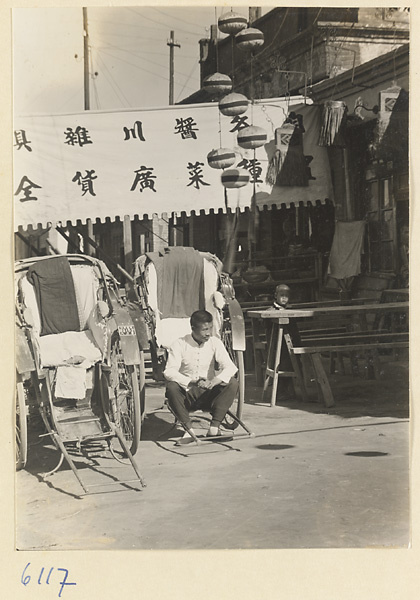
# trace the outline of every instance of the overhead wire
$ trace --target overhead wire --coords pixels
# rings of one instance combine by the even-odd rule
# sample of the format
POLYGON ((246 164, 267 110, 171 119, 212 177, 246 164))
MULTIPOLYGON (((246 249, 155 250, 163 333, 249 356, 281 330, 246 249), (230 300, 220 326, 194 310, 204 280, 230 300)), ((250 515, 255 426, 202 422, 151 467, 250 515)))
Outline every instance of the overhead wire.
MULTIPOLYGON (((136 58, 139 58, 148 62, 153 65, 158 66, 162 68, 167 69, 167 66, 149 59, 144 57, 140 54, 135 53, 129 50, 126 50, 117 46, 111 45, 109 46, 111 47, 122 52, 124 52, 136 58)), ((188 77, 188 75, 179 71, 175 71, 176 74, 181 75, 185 77, 188 77)), ((163 55, 161 56, 165 56, 167 55, 163 55)))
POLYGON ((89 46, 89 50, 90 50, 89 54, 90 60, 90 71, 93 87, 97 109, 100 109, 100 106, 98 92, 96 83, 96 79, 94 75, 93 60, 92 46, 89 46))
MULTIPOLYGON (((198 61, 197 63, 194 64, 192 69, 188 78, 182 87, 179 93, 178 93, 176 101, 178 101, 182 93, 186 86, 186 85, 199 65, 198 61)), ((191 87, 190 89, 192 89, 191 87)))
POLYGON ((98 59, 102 63, 104 70, 104 74, 105 78, 108 82, 113 90, 118 100, 124 104, 124 100, 129 108, 132 106, 122 91, 113 77, 106 64, 102 57, 98 55, 98 59))
MULTIPOLYGON (((170 15, 161 10, 156 8, 157 7, 149 7, 151 8, 157 12, 164 15, 176 20, 177 20, 186 24, 196 26, 196 23, 186 21, 177 17, 170 15)), ((205 29, 207 28, 203 27, 201 28, 205 29)), ((178 7, 181 8, 183 7, 178 7)))
MULTIPOLYGON (((165 24, 160 21, 157 21, 151 18, 144 15, 144 14, 140 13, 134 9, 133 9, 129 7, 123 7, 127 10, 136 14, 142 18, 160 25, 164 28, 168 28, 171 26, 165 24)), ((195 32, 187 31, 182 29, 178 29, 178 31, 192 35, 196 35, 198 36, 202 35, 202 34, 195 32)))
MULTIPOLYGON (((164 81, 169 81, 169 78, 148 70, 132 62, 126 60, 122 58, 110 53, 105 50, 101 50, 102 53, 105 53, 110 56, 125 63, 130 65, 142 71, 154 76, 166 80, 164 81)), ((193 91, 196 91, 196 89, 189 86, 184 86, 193 91)))

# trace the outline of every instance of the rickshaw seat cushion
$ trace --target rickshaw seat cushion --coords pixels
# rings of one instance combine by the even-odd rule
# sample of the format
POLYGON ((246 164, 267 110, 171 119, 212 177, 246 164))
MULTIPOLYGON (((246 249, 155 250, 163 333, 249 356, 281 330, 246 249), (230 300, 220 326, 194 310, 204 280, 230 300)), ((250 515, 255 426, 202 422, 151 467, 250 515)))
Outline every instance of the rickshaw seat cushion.
POLYGON ((65 364, 72 358, 77 356, 82 357, 90 363, 93 364, 101 360, 102 356, 101 352, 95 342, 91 332, 87 331, 76 332, 72 331, 56 334, 45 335, 39 338, 39 345, 42 367, 56 367, 60 365, 65 364))

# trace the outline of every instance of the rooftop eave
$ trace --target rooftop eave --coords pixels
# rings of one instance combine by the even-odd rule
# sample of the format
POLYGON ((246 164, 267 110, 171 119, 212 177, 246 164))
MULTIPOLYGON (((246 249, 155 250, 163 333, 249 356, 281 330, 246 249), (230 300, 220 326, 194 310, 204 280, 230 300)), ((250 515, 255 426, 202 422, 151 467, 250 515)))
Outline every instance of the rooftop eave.
POLYGON ((409 45, 405 44, 396 50, 380 56, 359 66, 354 69, 350 69, 336 76, 315 84, 311 86, 309 94, 312 99, 316 103, 331 99, 331 92, 334 91, 335 98, 341 98, 356 93, 360 90, 373 87, 383 82, 409 75, 409 45))

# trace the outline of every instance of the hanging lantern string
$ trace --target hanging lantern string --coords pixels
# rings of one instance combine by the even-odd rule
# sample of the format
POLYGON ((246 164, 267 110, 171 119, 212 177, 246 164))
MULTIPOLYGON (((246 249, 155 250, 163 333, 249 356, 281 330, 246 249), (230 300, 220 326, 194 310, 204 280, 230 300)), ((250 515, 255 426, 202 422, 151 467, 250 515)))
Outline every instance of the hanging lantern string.
POLYGON ((232 86, 234 90, 235 69, 234 64, 234 37, 235 36, 231 35, 231 72, 232 86))
POLYGON ((218 131, 219 135, 219 139, 220 149, 222 146, 222 141, 221 124, 221 114, 219 109, 218 113, 219 125, 219 129, 218 131))
POLYGON ((287 73, 285 74, 286 84, 286 94, 285 92, 287 111, 287 116, 289 113, 289 109, 291 97, 290 96, 290 87, 289 74, 287 73))
POLYGON ((251 103, 251 121, 253 125, 254 119, 253 109, 254 107, 254 89, 253 72, 253 68, 254 54, 252 51, 251 55, 250 68, 250 78, 251 76, 250 85, 250 92, 251 99, 250 97, 251 103))

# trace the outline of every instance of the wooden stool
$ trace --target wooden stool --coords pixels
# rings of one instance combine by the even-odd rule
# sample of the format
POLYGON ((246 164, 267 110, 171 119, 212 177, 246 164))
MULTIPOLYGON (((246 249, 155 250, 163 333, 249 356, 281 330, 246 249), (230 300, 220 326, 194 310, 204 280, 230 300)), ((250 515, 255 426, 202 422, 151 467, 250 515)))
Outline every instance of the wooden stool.
POLYGON ((276 397, 279 377, 285 377, 292 378, 296 392, 296 380, 300 388, 302 399, 306 401, 307 397, 306 389, 298 361, 293 352, 293 346, 292 341, 287 329, 287 325, 274 323, 272 328, 270 341, 267 356, 267 362, 265 372, 265 377, 262 396, 262 401, 264 401, 264 396, 271 378, 273 380, 270 406, 275 406, 276 402, 276 397), (281 356, 283 337, 292 363, 293 371, 283 371, 279 370, 281 356))

